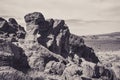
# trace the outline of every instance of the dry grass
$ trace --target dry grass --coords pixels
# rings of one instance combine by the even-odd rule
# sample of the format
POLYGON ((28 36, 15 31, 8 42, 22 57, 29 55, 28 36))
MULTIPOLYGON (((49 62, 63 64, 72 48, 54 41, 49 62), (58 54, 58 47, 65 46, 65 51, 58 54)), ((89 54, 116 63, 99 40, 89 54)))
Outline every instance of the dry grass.
POLYGON ((117 63, 115 62, 120 63, 120 50, 118 51, 111 51, 97 52, 96 54, 102 63, 117 63))

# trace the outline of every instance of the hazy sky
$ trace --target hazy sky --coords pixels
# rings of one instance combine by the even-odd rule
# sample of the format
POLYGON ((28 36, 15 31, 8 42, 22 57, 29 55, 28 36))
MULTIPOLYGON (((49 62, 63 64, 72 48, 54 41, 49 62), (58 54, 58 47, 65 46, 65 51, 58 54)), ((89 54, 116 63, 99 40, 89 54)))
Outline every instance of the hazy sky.
POLYGON ((111 32, 120 31, 120 0, 0 0, 0 16, 7 17, 14 17, 22 21, 23 23, 23 16, 27 13, 36 11, 38 12, 42 12, 46 18, 54 18, 70 20, 69 19, 71 20, 67 22, 70 27, 72 30, 70 31, 74 32, 72 33, 77 32, 74 34, 86 34, 86 32, 91 34, 107 33, 111 32), (91 31, 87 32, 92 28, 92 29, 96 28, 96 30, 95 31, 91 31), (78 20, 79 22, 79 24, 75 21, 78 20), (80 33, 81 30, 81 28, 83 33, 80 33), (72 21, 72 23, 69 22, 72 21), (101 24, 103 25, 98 25, 101 24), (82 25, 81 23, 82 21, 82 25))

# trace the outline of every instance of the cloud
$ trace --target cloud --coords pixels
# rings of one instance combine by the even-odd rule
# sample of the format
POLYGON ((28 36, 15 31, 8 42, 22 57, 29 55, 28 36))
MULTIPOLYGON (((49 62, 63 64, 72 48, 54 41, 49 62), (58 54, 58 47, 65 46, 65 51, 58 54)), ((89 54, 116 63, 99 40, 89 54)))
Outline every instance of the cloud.
POLYGON ((1 0, 0 5, 0 16, 9 17, 17 17, 17 19, 21 21, 18 22, 24 23, 23 16, 28 13, 30 12, 39 11, 37 12, 42 12, 46 18, 54 18, 70 20, 75 19, 74 23, 77 21, 77 22, 78 23, 74 24, 67 23, 69 24, 72 31, 73 32, 77 32, 77 34, 80 34, 80 32, 79 30, 83 30, 81 32, 84 33, 98 33, 107 32, 116 31, 120 30, 119 26, 120 26, 119 22, 120 20, 120 0, 73 0, 75 1, 71 0, 1 0), (93 28, 97 30, 95 31, 97 32, 93 31, 88 32, 90 28, 93 28), (105 30, 104 28, 105 26, 105 30))
POLYGON ((8 14, 22 17, 23 16, 27 13, 30 12, 36 11, 40 11, 44 13, 47 18, 53 17, 56 18, 73 19, 86 19, 84 20, 90 19, 88 20, 93 19, 93 20, 96 19, 109 19, 109 17, 113 16, 113 17, 120 11, 118 7, 118 9, 116 9, 116 5, 117 6, 120 5, 120 0, 74 0, 76 1, 70 0, 4 0, 0 1, 2 2, 0 6, 0 12, 1 10, 1 9, 7 12, 8 12, 8 14), (112 10, 109 10, 113 8, 117 10, 115 11, 114 9, 115 15, 112 10))

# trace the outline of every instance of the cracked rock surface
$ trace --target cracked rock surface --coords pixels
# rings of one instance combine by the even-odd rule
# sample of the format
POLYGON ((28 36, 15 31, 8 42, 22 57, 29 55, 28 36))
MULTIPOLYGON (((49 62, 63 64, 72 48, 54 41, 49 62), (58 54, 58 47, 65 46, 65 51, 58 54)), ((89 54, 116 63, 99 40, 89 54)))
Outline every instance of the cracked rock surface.
POLYGON ((24 27, 20 26, 14 18, 10 18, 8 21, 2 18, 0 18, 0 80, 118 80, 119 76, 114 73, 120 73, 118 72, 120 68, 117 65, 117 68, 113 67, 114 68, 109 68, 103 65, 98 58, 93 49, 87 46, 86 45, 83 39, 78 36, 71 34, 69 29, 67 25, 64 20, 52 19, 45 19, 44 15, 40 12, 32 12, 34 13, 30 13, 26 14, 24 18, 26 23, 26 29, 25 31, 24 27))

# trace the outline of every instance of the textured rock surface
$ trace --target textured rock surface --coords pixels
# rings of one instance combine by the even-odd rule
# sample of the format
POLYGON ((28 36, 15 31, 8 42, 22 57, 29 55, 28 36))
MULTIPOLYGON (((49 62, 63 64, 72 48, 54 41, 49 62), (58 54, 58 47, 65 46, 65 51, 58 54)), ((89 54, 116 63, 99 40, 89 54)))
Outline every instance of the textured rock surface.
POLYGON ((22 71, 24 71, 28 69, 29 69, 29 64, 28 66, 27 58, 22 49, 22 48, 19 47, 15 45, 10 42, 9 42, 4 41, 0 42, 0 66, 10 66, 22 71))
POLYGON ((35 80, 30 77, 21 72, 10 67, 0 67, 0 80, 35 80))
POLYGON ((63 72, 65 68, 66 67, 64 63, 60 62, 50 61, 50 62, 46 64, 45 71, 46 73, 56 75, 62 75, 63 72))
POLYGON ((64 20, 52 19, 45 19, 45 18, 42 13, 38 12, 28 13, 24 18, 26 23, 26 32, 23 27, 20 26, 14 18, 10 18, 7 22, 4 18, 0 18, 0 80, 116 80, 120 78, 119 75, 119 66, 114 67, 112 66, 108 68, 108 67, 103 65, 95 54, 93 49, 85 45, 85 43, 83 39, 78 36, 71 34, 70 33, 68 28, 64 20))
POLYGON ((5 19, 1 18, 0 19, 0 38, 6 39, 12 42, 15 42, 19 40, 17 39, 24 39, 26 34, 26 33, 23 27, 19 25, 15 19, 13 18, 9 18, 9 19, 8 23, 5 19))
POLYGON ((81 58, 83 58, 88 61, 96 63, 100 62, 99 61, 98 57, 96 56, 93 49, 89 47, 88 47, 84 44, 84 40, 81 38, 72 34, 71 34, 69 39, 70 49, 70 55, 73 56, 76 54, 81 58))
POLYGON ((68 28, 65 23, 64 20, 52 20, 54 19, 45 20, 43 15, 41 13, 35 12, 33 13, 28 14, 25 16, 25 20, 27 24, 27 33, 28 31, 27 37, 28 35, 27 39, 32 40, 36 40, 34 41, 38 40, 38 42, 47 48, 51 51, 55 53, 57 53, 63 56, 63 57, 67 57, 68 56, 69 46, 68 48, 69 42, 69 37, 70 33, 68 28))
POLYGON ((48 49, 41 45, 37 43, 29 42, 28 41, 26 43, 22 43, 24 44, 22 45, 24 50, 25 50, 25 53, 28 58, 28 62, 31 68, 34 69, 41 71, 44 71, 46 64, 50 61, 58 61, 56 62, 61 61, 67 63, 67 62, 64 58, 59 55, 56 55, 56 54, 49 51, 48 49))
POLYGON ((72 80, 77 79, 80 80, 78 79, 82 80, 80 76, 82 75, 82 68, 79 66, 75 64, 68 64, 64 71, 62 76, 63 78, 63 80, 72 80))

